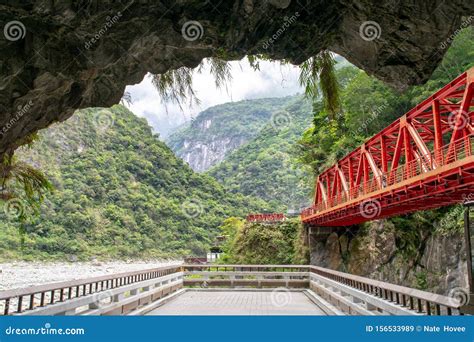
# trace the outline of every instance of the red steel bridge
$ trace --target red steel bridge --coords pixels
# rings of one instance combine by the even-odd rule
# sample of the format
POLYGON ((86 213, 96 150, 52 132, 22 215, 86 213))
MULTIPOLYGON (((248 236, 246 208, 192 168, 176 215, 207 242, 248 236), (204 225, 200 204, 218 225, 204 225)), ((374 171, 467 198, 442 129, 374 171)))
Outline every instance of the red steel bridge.
POLYGON ((282 213, 266 213, 262 214, 250 214, 246 217, 246 221, 249 222, 275 222, 284 221, 286 218, 284 214, 282 213))
POLYGON ((315 187, 315 196, 313 205, 301 213, 302 221, 311 225, 322 226, 346 226, 382 218, 459 203, 474 195, 474 135, 472 122, 473 116, 474 68, 471 68, 429 97, 325 171, 317 177, 315 187))

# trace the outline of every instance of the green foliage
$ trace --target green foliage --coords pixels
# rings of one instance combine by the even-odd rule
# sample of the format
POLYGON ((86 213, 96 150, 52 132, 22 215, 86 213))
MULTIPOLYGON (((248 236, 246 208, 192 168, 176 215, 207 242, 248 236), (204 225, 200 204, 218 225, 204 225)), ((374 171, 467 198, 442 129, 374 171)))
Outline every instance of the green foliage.
POLYGON ((273 211, 297 210, 302 206, 308 205, 311 192, 311 175, 303 166, 295 167, 294 155, 295 142, 307 126, 311 116, 311 104, 301 96, 296 96, 288 99, 285 106, 281 110, 274 113, 271 118, 259 132, 256 137, 227 156, 221 163, 210 169, 207 173, 222 183, 226 189, 236 194, 241 193, 262 199, 269 203, 273 211))
POLYGON ((193 69, 186 67, 182 67, 178 69, 171 69, 165 73, 152 75, 152 82, 159 94, 164 104, 171 102, 179 105, 182 110, 182 102, 187 99, 190 106, 201 103, 197 97, 192 85, 193 69))
POLYGON ((239 233, 244 227, 244 220, 235 217, 227 218, 219 228, 221 232, 221 235, 225 237, 225 240, 221 247, 223 253, 218 261, 221 263, 232 263, 232 253, 236 248, 236 238, 239 233))
POLYGON ((325 110, 329 113, 329 118, 334 119, 336 114, 340 109, 339 86, 336 76, 335 68, 336 62, 333 53, 327 50, 320 51, 320 53, 304 62, 300 66, 301 71, 299 79, 300 85, 304 87, 306 96, 314 103, 322 96, 325 110))
MULTIPOLYGON (((25 225, 28 215, 35 215, 37 214, 46 194, 53 190, 53 186, 43 173, 26 162, 20 161, 14 156, 14 151, 9 151, 1 157, 0 164, 0 204, 3 208, 4 213, 9 219, 17 222, 17 229, 20 237, 19 244, 22 250, 24 246, 26 229, 25 225)), ((27 136, 22 143, 29 149, 38 138, 37 134, 27 136)))
POLYGON ((341 86, 341 93, 342 113, 333 120, 327 120, 328 113, 323 109, 315 113, 312 127, 305 131, 298 143, 298 159, 302 164, 310 166, 314 174, 318 174, 358 146, 369 137, 375 134, 398 118, 415 105, 443 86, 464 71, 474 65, 473 57, 474 51, 474 29, 470 27, 458 33, 451 47, 447 52, 442 62, 425 85, 412 87, 401 95, 381 82, 352 66, 342 68, 336 71, 336 76, 341 86))
POLYGON ((228 103, 211 107, 200 113, 191 123, 184 126, 169 137, 166 142, 177 155, 181 155, 188 151, 186 146, 190 143, 199 143, 205 145, 209 145, 216 141, 229 141, 229 145, 239 142, 246 142, 257 136, 266 123, 271 119, 272 114, 282 109, 293 98, 289 97, 283 98, 276 98, 249 100, 228 103))
POLYGON ((297 227, 296 235, 293 242, 294 250, 292 259, 292 263, 295 264, 306 265, 310 263, 310 252, 308 244, 308 240, 307 231, 303 224, 298 224, 297 227))
POLYGON ((240 264, 293 264, 295 259, 297 262, 302 261, 299 252, 295 247, 299 244, 295 240, 299 237, 298 233, 301 228, 301 224, 298 219, 275 223, 248 223, 238 227, 236 237, 232 244, 232 249, 227 251, 226 260, 233 263, 240 264))
MULTIPOLYGON (((210 73, 214 78, 217 89, 227 85, 232 78, 230 65, 226 59, 233 59, 226 50, 216 50, 217 57, 206 58, 197 68, 183 67, 176 69, 172 69, 162 74, 155 74, 151 75, 153 84, 157 90, 164 104, 170 102, 178 104, 182 110, 183 102, 188 101, 190 106, 200 103, 193 88, 193 76, 195 72, 201 73, 205 64, 208 63, 210 67, 210 73)), ((330 114, 329 116, 332 120, 340 108, 339 89, 338 79, 335 76, 335 68, 336 62, 335 55, 331 52, 327 50, 323 50, 300 65, 300 83, 305 89, 306 96, 314 103, 318 102, 320 97, 322 96, 325 109, 330 114)), ((256 71, 260 70, 259 65, 259 60, 271 60, 268 56, 260 54, 247 56, 247 60, 252 68, 256 71)), ((281 60, 280 64, 287 64, 287 60, 281 60)))
POLYGON ((52 185, 41 171, 24 162, 18 160, 11 155, 10 157, 4 159, 4 162, 0 166, 0 200, 8 200, 14 198, 24 198, 27 202, 33 206, 40 204, 44 198, 45 193, 52 190, 52 185), (21 188, 22 193, 19 193, 21 188))
POLYGON ((46 197, 38 217, 29 217, 24 226, 26 234, 23 250, 19 250, 18 222, 10 221, 0 209, 0 258, 63 258, 69 255, 75 255, 82 259, 91 256, 107 258, 152 257, 162 257, 174 255, 202 255, 207 250, 218 233, 218 227, 226 217, 247 215, 249 211, 258 211, 268 209, 266 204, 256 199, 226 192, 218 182, 206 175, 196 174, 184 163, 175 157, 171 150, 154 136, 145 120, 138 118, 125 108, 119 105, 107 110, 89 109, 77 112, 70 120, 50 128, 42 133, 42 137, 31 150, 22 149, 18 154, 19 161, 27 161, 44 171, 56 188, 54 193, 46 197), (104 122, 112 125, 104 127, 104 122))
POLYGON ((177 104, 182 109, 183 102, 187 100, 190 107, 194 104, 199 104, 200 102, 193 88, 193 76, 196 72, 201 73, 205 64, 208 63, 210 68, 210 72, 214 77, 215 83, 217 88, 224 86, 232 79, 230 66, 228 62, 216 57, 212 58, 209 58, 197 68, 181 67, 177 69, 172 69, 162 74, 155 74, 151 75, 153 85, 155 86, 164 104, 171 102, 177 104))
MULTIPOLYGON (((457 35, 439 67, 435 71, 429 81, 424 85, 412 87, 401 95, 381 82, 352 66, 341 68, 335 72, 341 86, 342 115, 337 116, 334 120, 328 120, 328 115, 324 109, 315 113, 312 127, 308 128, 301 136, 296 149, 297 159, 301 164, 309 166, 315 175, 322 172, 373 135, 380 131, 428 96, 474 65, 474 28, 470 27, 463 30, 457 35)), ((389 219, 395 224, 397 237, 397 249, 408 258, 415 257, 419 250, 420 246, 431 233, 444 234, 458 233, 462 231, 462 211, 457 207, 451 207, 389 219)))
POLYGON ((416 288, 420 290, 426 290, 428 289, 427 272, 425 271, 420 271, 415 274, 416 282, 416 288))
MULTIPOLYGON (((33 167, 27 163, 19 160, 14 156, 14 150, 4 154, 0 162, 0 201, 5 201, 16 198, 25 200, 30 206, 35 207, 41 203, 46 193, 52 190, 52 185, 41 171, 33 167)), ((24 144, 26 148, 30 148, 35 140, 37 140, 37 134, 29 136, 25 139, 24 144)))

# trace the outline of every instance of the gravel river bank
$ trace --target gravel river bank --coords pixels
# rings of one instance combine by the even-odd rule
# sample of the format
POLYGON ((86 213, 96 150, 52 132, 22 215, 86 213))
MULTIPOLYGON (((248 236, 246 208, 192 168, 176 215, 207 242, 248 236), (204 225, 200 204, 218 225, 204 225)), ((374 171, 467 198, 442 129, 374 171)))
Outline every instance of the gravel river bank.
POLYGON ((181 263, 181 261, 175 260, 153 260, 151 261, 122 261, 100 262, 96 261, 88 262, 77 262, 73 263, 61 262, 24 262, 20 261, 16 262, 0 263, 0 291, 3 290, 17 288, 23 288, 36 285, 71 280, 81 279, 110 274, 132 271, 177 264, 181 263))

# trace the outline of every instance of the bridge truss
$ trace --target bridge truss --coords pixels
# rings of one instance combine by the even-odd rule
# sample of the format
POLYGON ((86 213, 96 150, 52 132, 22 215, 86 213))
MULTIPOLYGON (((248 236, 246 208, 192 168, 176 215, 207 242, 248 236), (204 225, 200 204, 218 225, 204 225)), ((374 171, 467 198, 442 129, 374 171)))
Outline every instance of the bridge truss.
POLYGON ((346 226, 382 218, 459 203, 474 196, 474 157, 472 152, 474 145, 473 116, 474 68, 471 68, 415 107, 318 176, 315 185, 315 196, 313 205, 303 211, 301 215, 303 222, 313 225, 324 226, 346 226))

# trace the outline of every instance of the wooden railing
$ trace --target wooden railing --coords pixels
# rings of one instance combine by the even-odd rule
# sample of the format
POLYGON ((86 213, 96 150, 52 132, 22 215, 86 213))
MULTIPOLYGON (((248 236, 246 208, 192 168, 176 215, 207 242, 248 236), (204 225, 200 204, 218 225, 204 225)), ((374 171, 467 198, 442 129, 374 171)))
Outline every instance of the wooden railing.
POLYGON ((139 271, 134 271, 79 280, 68 281, 36 286, 27 288, 0 291, 0 307, 3 306, 3 310, 0 314, 6 315, 13 314, 18 314, 36 309, 82 297, 121 287, 128 285, 142 282, 148 280, 155 279, 181 271, 180 266, 169 266, 139 271))
MULTIPOLYGON (((458 303, 455 298, 449 297, 415 289, 392 284, 363 277, 332 270, 315 266, 310 266, 310 274, 319 276, 318 281, 340 291, 345 288, 336 286, 326 280, 329 280, 357 290, 357 292, 345 292, 350 295, 359 297, 359 300, 366 302, 371 299, 379 299, 396 305, 413 313, 429 315, 460 315, 460 309, 461 303, 458 303), (363 292, 369 296, 359 295, 363 292)), ((372 302, 368 305, 376 306, 372 302)))
POLYGON ((224 287, 233 288, 237 287, 272 288, 280 287, 295 288, 307 288, 309 284, 308 266, 302 265, 183 265, 184 275, 184 286, 197 286, 205 288, 210 287, 224 287))
POLYGON ((157 307, 160 303, 187 290, 225 288, 262 288, 273 289, 283 287, 307 292, 308 296, 328 314, 356 314, 367 315, 380 314, 403 315, 460 315, 460 304, 453 298, 418 290, 315 266, 300 265, 191 265, 186 264, 145 270, 37 286, 23 289, 0 291, 0 300, 4 303, 3 315, 72 315, 143 314, 157 307), (106 303, 100 303, 104 298, 106 303))

